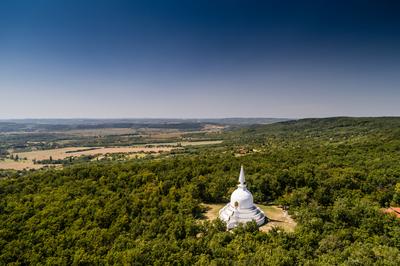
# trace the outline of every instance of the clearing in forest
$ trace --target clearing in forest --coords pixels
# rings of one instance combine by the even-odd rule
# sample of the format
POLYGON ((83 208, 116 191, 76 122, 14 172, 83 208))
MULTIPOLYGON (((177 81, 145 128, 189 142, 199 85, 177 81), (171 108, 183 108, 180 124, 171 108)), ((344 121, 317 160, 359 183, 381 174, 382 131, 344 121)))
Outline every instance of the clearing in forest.
MULTIPOLYGON (((297 224, 290 216, 286 211, 279 207, 275 206, 269 206, 257 204, 257 206, 261 208, 265 214, 268 219, 268 222, 261 226, 260 231, 267 232, 276 227, 280 228, 287 232, 293 232, 297 224)), ((219 217, 219 210, 227 204, 202 204, 208 209, 204 215, 207 220, 213 220, 219 217)))

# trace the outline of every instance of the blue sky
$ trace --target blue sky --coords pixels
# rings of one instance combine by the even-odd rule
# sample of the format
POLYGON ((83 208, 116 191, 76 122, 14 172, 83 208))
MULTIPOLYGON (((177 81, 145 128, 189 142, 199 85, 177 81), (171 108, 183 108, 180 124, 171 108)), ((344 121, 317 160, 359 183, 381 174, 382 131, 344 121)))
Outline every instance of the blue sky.
POLYGON ((3 0, 0 4, 0 118, 46 118, 91 117, 95 118, 162 117, 190 118, 197 117, 319 117, 343 115, 360 116, 400 115, 400 6, 396 1, 196 1, 167 1, 39 0, 35 1, 3 0))

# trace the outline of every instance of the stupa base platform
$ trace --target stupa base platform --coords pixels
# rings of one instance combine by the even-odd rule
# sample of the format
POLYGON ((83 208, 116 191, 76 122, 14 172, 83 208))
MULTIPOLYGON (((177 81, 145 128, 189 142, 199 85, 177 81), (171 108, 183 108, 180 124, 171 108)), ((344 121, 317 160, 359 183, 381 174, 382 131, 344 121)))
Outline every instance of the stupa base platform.
POLYGON ((261 209, 254 205, 250 208, 236 208, 229 203, 219 211, 219 216, 221 220, 225 221, 227 224, 227 229, 231 229, 237 226, 241 223, 243 224, 248 222, 255 221, 259 227, 265 223, 265 215, 261 209))

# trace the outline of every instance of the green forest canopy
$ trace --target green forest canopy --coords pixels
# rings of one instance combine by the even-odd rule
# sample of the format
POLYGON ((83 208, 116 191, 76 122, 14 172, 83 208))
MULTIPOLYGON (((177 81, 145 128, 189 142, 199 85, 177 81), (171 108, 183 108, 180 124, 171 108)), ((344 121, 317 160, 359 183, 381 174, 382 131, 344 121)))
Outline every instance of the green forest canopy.
POLYGON ((308 119, 258 126, 230 132, 225 135, 225 145, 215 148, 199 148, 188 154, 182 154, 160 159, 143 159, 124 162, 95 162, 76 165, 59 170, 53 169, 10 173, 0 180, 0 265, 7 264, 22 265, 26 264, 55 265, 122 264, 229 265, 233 263, 247 265, 332 265, 336 264, 355 265, 400 265, 400 221, 393 216, 382 213, 381 208, 400 203, 400 118, 330 118, 326 119, 308 119), (294 233, 287 233, 278 229, 267 233, 259 232, 254 222, 228 233, 221 221, 208 222, 200 219, 203 214, 201 202, 215 203, 226 202, 235 186, 240 163, 246 167, 248 186, 257 203, 271 203, 287 205, 298 225, 294 233), (245 156, 235 156, 241 147, 251 151, 245 156))

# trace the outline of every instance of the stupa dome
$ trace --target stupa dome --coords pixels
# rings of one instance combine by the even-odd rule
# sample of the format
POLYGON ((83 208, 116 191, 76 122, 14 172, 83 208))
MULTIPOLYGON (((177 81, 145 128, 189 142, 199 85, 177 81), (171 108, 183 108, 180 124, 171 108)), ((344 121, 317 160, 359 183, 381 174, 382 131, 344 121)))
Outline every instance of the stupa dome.
POLYGON ((251 193, 245 188, 238 188, 232 193, 230 202, 233 207, 242 208, 251 208, 253 205, 253 197, 251 193))
POLYGON ((253 197, 250 191, 246 187, 244 171, 242 166, 240 171, 238 188, 232 193, 230 202, 224 207, 219 211, 219 218, 227 223, 227 228, 230 229, 236 227, 240 223, 244 223, 252 221, 255 221, 258 225, 262 225, 265 221, 265 215, 261 209, 254 205, 253 201, 253 197))

